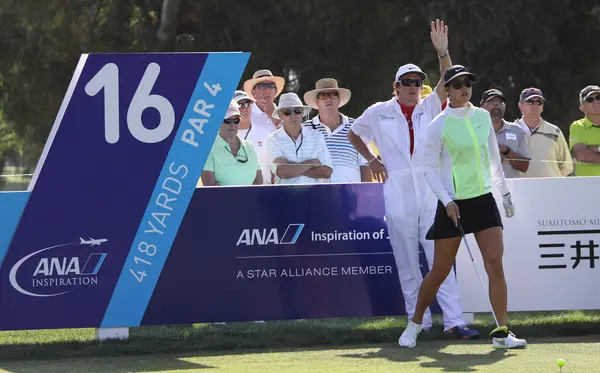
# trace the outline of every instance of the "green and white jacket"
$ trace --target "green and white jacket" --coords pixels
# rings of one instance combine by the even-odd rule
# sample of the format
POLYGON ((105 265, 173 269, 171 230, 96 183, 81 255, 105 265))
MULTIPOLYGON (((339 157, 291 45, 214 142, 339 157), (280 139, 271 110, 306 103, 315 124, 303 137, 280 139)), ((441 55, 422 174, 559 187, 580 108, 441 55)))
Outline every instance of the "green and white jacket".
POLYGON ((470 102, 468 107, 454 108, 449 106, 430 123, 425 134, 424 177, 436 196, 445 206, 453 200, 458 200, 474 198, 491 192, 492 177, 503 196, 508 193, 505 176, 503 171, 499 149, 490 116, 486 110, 475 107, 470 102))

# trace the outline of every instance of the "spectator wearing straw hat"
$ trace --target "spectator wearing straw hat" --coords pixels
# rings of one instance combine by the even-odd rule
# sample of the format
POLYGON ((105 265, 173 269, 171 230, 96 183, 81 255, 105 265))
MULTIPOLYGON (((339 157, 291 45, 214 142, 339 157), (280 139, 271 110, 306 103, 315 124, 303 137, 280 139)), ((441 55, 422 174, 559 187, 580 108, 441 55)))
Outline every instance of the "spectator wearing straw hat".
POLYGON ((282 119, 283 126, 268 136, 266 142, 269 155, 269 162, 272 172, 275 176, 275 184, 300 184, 329 183, 333 170, 333 166, 324 136, 319 132, 302 125, 302 118, 310 113, 310 107, 304 105, 298 96, 294 93, 287 93, 282 95, 279 101, 279 106, 272 114, 277 119, 282 119))
POLYGON ((303 124, 306 127, 319 131, 324 137, 332 159, 333 169, 331 181, 337 183, 360 182, 372 182, 372 174, 368 163, 350 143, 347 136, 354 119, 339 112, 339 108, 347 104, 351 96, 351 91, 344 88, 339 88, 337 80, 330 78, 324 78, 317 81, 314 90, 309 91, 304 94, 304 100, 308 106, 319 111, 319 114, 303 124))
POLYGON ((591 85, 584 88, 579 95, 580 110, 585 114, 584 118, 578 120, 572 123, 570 127, 570 146, 577 163, 575 167, 575 176, 600 176, 600 86, 591 85))
POLYGON ((515 122, 522 128, 527 138, 531 159, 527 172, 521 173, 520 177, 531 178, 568 176, 573 170, 572 158, 565 138, 560 128, 546 121, 541 117, 544 109, 545 98, 541 90, 537 88, 532 87, 524 89, 521 93, 518 106, 523 116, 515 122))
POLYGON ((244 82, 243 89, 253 103, 250 108, 250 123, 252 129, 248 135, 249 139, 253 144, 258 155, 263 172, 264 184, 271 184, 273 179, 268 164, 268 156, 265 143, 267 135, 273 132, 278 128, 280 121, 273 117, 273 112, 277 107, 274 102, 286 86, 284 77, 274 76, 270 70, 263 69, 257 71, 253 74, 252 78, 244 82))

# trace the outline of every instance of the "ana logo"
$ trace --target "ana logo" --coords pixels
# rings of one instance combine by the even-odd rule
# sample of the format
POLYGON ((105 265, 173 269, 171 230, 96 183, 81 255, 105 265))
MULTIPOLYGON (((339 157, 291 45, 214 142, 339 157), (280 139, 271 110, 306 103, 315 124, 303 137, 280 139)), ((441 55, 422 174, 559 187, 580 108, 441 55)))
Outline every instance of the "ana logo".
POLYGON ((84 287, 97 285, 98 281, 97 275, 106 257, 107 253, 97 252, 89 252, 88 248, 102 245, 108 239, 91 239, 87 240, 80 238, 80 243, 69 243, 52 246, 34 252, 20 259, 12 268, 9 275, 9 279, 13 288, 24 295, 36 297, 51 297, 65 294, 84 287))
POLYGON ((241 234, 235 246, 243 245, 254 246, 254 245, 285 244, 295 244, 303 229, 306 224, 289 224, 280 239, 280 236, 277 228, 251 229, 244 229, 241 234))

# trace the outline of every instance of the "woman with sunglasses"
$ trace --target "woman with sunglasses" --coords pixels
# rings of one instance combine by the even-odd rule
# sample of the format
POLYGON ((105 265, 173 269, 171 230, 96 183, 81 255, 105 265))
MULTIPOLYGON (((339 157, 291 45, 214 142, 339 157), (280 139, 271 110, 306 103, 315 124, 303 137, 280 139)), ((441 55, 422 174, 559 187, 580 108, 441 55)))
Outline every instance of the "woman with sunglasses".
POLYGON ((400 339, 400 346, 414 347, 421 328, 424 313, 435 297, 439 287, 452 269, 463 234, 474 233, 482 255, 489 281, 489 297, 499 324, 490 334, 493 348, 518 348, 526 346, 526 341, 515 337, 506 327, 507 315, 507 291, 502 264, 503 246, 502 220, 491 190, 492 179, 502 194, 506 217, 514 216, 514 208, 503 171, 497 141, 489 113, 485 110, 474 106, 469 102, 476 77, 461 65, 454 65, 444 73, 444 83, 450 102, 449 106, 431 122, 427 129, 424 165, 425 179, 438 199, 438 206, 433 224, 427 234, 427 239, 434 240, 434 259, 432 269, 425 277, 420 288, 415 312, 400 339))
POLYGON ((201 175, 202 184, 206 186, 229 185, 258 185, 263 183, 263 178, 260 165, 257 156, 251 143, 239 137, 238 134, 239 126, 242 118, 239 107, 236 101, 232 100, 226 114, 210 154, 209 155, 203 171, 201 175))

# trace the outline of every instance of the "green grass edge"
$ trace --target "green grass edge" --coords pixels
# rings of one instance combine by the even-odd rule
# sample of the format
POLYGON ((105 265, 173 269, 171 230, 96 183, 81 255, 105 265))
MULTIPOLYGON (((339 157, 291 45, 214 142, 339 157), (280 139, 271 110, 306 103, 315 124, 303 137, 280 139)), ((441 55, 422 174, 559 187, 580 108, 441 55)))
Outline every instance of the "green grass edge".
MULTIPOLYGON (((130 329, 130 338, 125 341, 112 340, 100 342, 94 339, 94 329, 71 329, 32 331, 16 331, 0 332, 0 360, 44 359, 117 356, 137 354, 178 353, 198 352, 219 354, 240 353, 245 350, 278 351, 293 348, 301 348, 386 343, 396 343, 401 332, 406 325, 407 317, 397 317, 269 321, 265 324, 246 323, 177 325, 169 326, 147 326, 130 329)), ((509 313, 509 327, 519 337, 531 339, 547 337, 600 335, 600 311, 568 311, 562 312, 509 313)), ((488 340, 487 334, 495 326, 490 314, 477 314, 472 327, 480 332, 483 340, 488 340)), ((440 316, 436 315, 434 328, 431 333, 421 334, 420 339, 425 340, 438 339, 453 340, 441 330, 440 316)))

